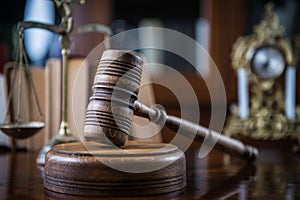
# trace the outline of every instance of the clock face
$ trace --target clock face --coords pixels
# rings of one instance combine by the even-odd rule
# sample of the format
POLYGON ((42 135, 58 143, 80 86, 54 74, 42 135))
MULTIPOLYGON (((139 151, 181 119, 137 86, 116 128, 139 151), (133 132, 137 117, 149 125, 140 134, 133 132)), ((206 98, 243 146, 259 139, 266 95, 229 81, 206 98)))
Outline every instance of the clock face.
POLYGON ((285 66, 285 60, 284 56, 281 52, 280 50, 273 46, 264 46, 258 49, 257 49, 253 56, 251 60, 251 69, 254 74, 263 79, 265 79, 276 78, 280 76, 284 70, 285 66))

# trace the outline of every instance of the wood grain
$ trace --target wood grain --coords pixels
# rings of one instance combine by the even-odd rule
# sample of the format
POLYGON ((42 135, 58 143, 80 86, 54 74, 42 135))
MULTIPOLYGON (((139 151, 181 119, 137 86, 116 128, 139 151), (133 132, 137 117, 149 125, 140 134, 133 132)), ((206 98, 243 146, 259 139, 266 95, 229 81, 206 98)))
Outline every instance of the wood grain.
POLYGON ((129 52, 120 50, 106 50, 103 54, 100 61, 95 75, 93 89, 93 94, 90 98, 85 118, 84 136, 87 140, 105 143, 115 144, 122 147, 127 141, 132 122, 133 109, 133 102, 137 100, 138 90, 141 80, 143 62, 141 58, 129 52))
POLYGON ((125 149, 121 149, 93 142, 89 142, 84 145, 81 143, 60 144, 48 153, 46 158, 44 186, 49 190, 60 193, 85 196, 143 196, 169 193, 179 191, 184 189, 186 185, 186 169, 185 156, 176 146, 169 144, 152 144, 144 142, 129 142, 125 149), (144 169, 150 166, 158 167, 153 171, 137 173, 131 173, 117 170, 106 165, 108 164, 121 167, 135 170, 144 169), (166 166, 160 169, 159 165, 166 166), (89 150, 84 147, 87 146, 89 150))

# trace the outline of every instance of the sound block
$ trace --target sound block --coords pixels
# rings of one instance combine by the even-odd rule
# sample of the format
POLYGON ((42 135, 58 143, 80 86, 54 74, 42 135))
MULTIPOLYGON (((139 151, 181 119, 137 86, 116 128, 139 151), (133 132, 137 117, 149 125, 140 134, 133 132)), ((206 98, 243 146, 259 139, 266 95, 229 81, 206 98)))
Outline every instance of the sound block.
POLYGON ((186 166, 184 153, 174 145, 161 143, 156 144, 131 141, 122 149, 111 146, 93 142, 88 142, 84 145, 81 143, 69 143, 56 145, 53 149, 46 154, 44 187, 49 190, 60 193, 84 196, 145 196, 163 194, 184 190, 186 183, 186 166))

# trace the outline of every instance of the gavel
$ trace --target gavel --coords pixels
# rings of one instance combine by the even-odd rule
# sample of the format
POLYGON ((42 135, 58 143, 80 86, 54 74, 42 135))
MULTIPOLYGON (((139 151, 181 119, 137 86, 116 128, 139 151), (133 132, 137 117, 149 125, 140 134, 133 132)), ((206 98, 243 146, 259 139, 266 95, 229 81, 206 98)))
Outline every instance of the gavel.
POLYGON ((201 142, 207 137, 213 141, 217 141, 214 147, 215 148, 246 160, 251 161, 255 160, 258 156, 258 152, 257 148, 245 144, 238 140, 234 139, 195 123, 173 116, 168 115, 165 111, 155 108, 151 108, 138 101, 138 91, 141 81, 143 61, 136 53, 120 50, 109 49, 103 52, 95 75, 93 88, 93 95, 90 97, 85 119, 84 132, 84 138, 88 141, 94 141, 102 143, 117 145, 119 147, 126 145, 131 129, 133 115, 139 116, 144 118, 148 118, 152 122, 167 127, 176 132, 188 138, 201 142))

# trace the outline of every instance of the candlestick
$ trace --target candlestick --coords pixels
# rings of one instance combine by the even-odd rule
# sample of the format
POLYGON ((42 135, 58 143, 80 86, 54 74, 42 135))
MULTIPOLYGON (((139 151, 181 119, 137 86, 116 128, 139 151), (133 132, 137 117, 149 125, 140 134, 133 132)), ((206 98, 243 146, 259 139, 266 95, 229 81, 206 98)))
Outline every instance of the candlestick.
POLYGON ((249 114, 249 103, 248 84, 248 74, 246 70, 247 69, 241 68, 238 71, 238 102, 239 112, 239 116, 241 119, 245 119, 248 118, 249 114))
POLYGON ((287 68, 285 80, 285 111, 286 117, 290 120, 295 120, 295 103, 296 95, 295 97, 296 77, 296 68, 291 66, 287 68))

